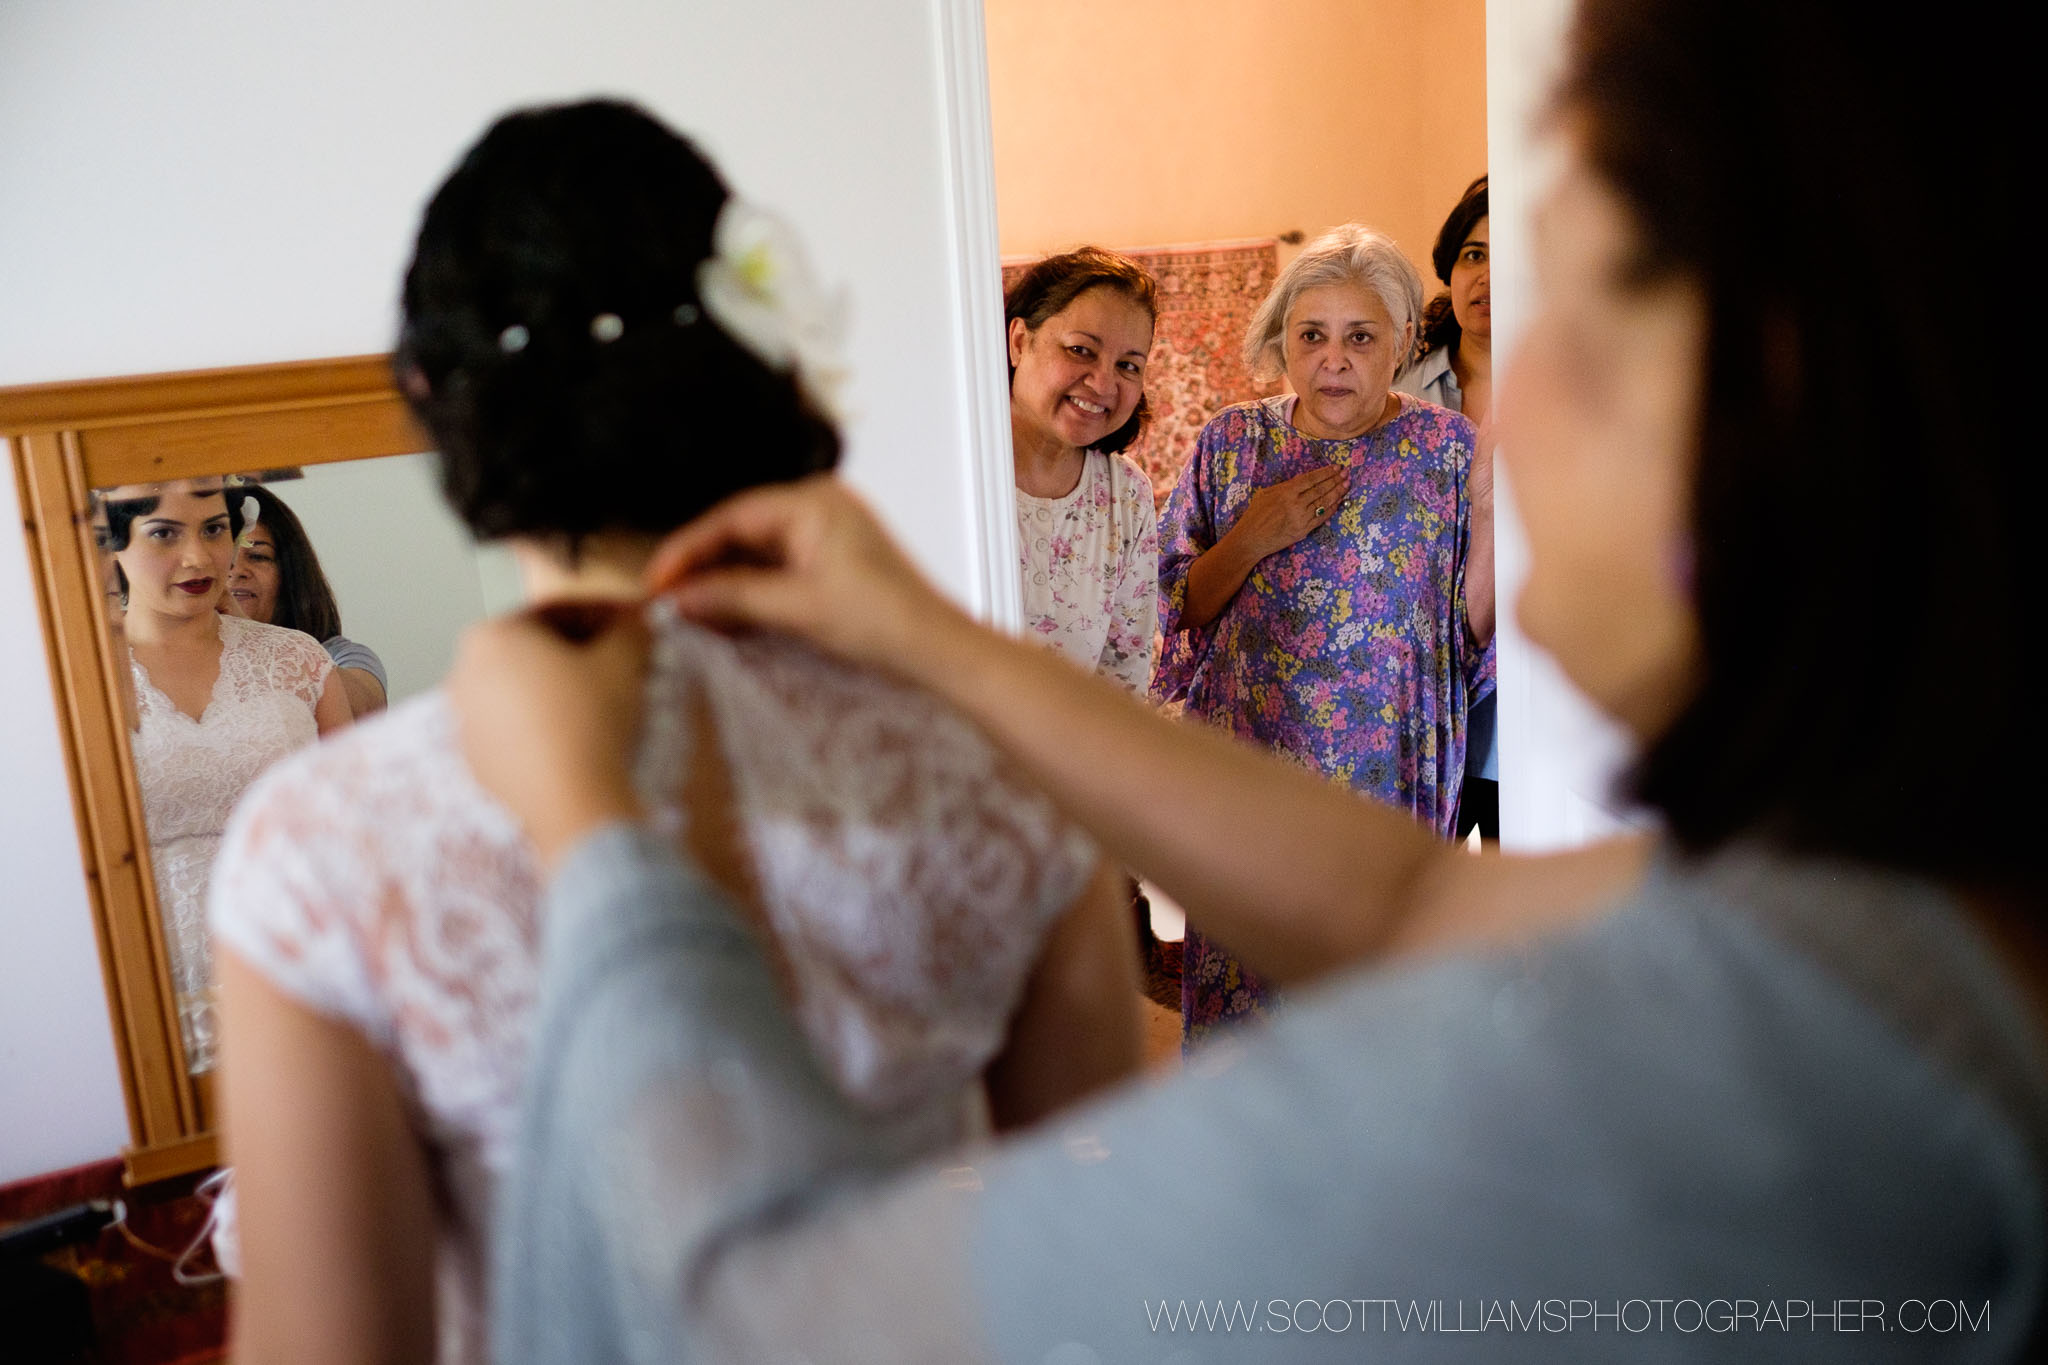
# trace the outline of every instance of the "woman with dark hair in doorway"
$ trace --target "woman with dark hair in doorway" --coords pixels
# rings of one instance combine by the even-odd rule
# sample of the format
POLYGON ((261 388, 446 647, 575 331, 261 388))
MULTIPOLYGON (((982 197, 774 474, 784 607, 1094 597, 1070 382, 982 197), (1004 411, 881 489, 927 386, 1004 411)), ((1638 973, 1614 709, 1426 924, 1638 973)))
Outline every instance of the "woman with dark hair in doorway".
POLYGON ((452 686, 483 775, 528 822, 553 879, 536 1082, 506 1241, 497 1339, 505 1365, 568 1359, 625 1340, 699 1359, 1259 1361, 1471 1356, 1471 1338, 1394 1337, 1408 1303, 1508 1333, 1516 1359, 2039 1360, 2048 1337, 2048 878, 2038 847, 1985 828, 1983 812, 2028 809, 2018 765, 1988 762, 1980 739, 2029 733, 2023 650, 2037 620, 2024 481, 2035 455, 1997 405, 1961 401, 1982 359, 1953 338, 1998 334, 2012 303, 1925 265, 1967 259, 1985 224, 2026 220, 2014 139, 2031 92, 2019 52, 1960 23, 1849 22, 1822 0, 1583 0, 1550 124, 1564 155, 1534 224, 1539 305, 1503 381, 1502 439, 1531 553, 1516 605, 1523 629, 1641 743, 1634 791, 1662 817, 1659 832, 1547 856, 1461 856, 1409 820, 1199 727, 1173 725, 1106 686, 976 626, 918 579, 853 498, 827 478, 739 498, 683 531, 650 576, 695 618, 791 631, 917 680, 968 712, 1120 858, 1157 881, 1262 972, 1322 988, 1175 1081, 1093 1106, 1051 1130, 894 1180, 872 1129, 822 1085, 722 898, 644 833, 620 763, 646 647, 629 627, 577 647, 527 617, 492 622, 470 636, 452 686), (1169 1325, 1193 1303, 1254 1315, 1227 1340, 1169 1325), (1576 1302, 1602 1318, 1529 1331, 1523 1315, 1576 1302), (1787 243, 1788 222, 1824 235, 1825 261, 1787 243))
POLYGON ((388 678, 381 660, 369 647, 343 636, 340 609, 309 538, 295 513, 275 494, 260 485, 245 485, 230 490, 243 514, 224 605, 247 618, 304 632, 320 642, 334 663, 355 719, 383 709, 388 701, 388 678))
MULTIPOLYGON (((1473 456, 1472 480, 1485 486, 1490 504, 1493 455, 1491 437, 1492 393, 1491 313, 1488 178, 1483 174, 1469 185, 1439 231, 1430 261, 1444 287, 1424 308, 1418 356, 1395 376, 1393 388, 1463 414, 1480 433, 1473 456)), ((1484 840, 1497 842, 1500 836, 1496 691, 1488 690, 1467 711, 1464 779, 1456 811, 1455 837, 1463 841, 1476 829, 1484 840)), ((1493 559, 1486 556, 1487 571, 1492 571, 1493 559)))

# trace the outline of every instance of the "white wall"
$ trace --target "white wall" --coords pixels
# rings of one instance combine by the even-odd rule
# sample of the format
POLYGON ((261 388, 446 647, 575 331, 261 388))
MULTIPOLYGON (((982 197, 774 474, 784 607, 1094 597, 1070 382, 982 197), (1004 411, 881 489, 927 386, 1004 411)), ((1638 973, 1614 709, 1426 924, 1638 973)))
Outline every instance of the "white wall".
POLYGON ((440 496, 431 455, 415 455, 306 467, 304 479, 277 483, 268 488, 299 517, 337 600, 346 636, 376 651, 387 670, 389 699, 394 704, 433 686, 446 674, 461 630, 490 612, 513 606, 518 599, 487 601, 478 548, 440 496))
MULTIPOLYGON (((1512 603, 1527 570, 1528 550, 1514 511, 1510 455, 1497 469, 1497 581, 1502 607, 1499 629, 1499 728, 1503 845, 1528 852, 1572 846, 1610 832, 1635 818, 1615 808, 1609 790, 1629 751, 1621 732, 1591 707, 1546 655, 1517 630, 1512 603)), ((1510 358, 1534 303, 1530 245, 1530 212, 1554 161, 1532 126, 1555 77, 1572 8, 1571 0, 1487 0, 1488 142, 1492 149, 1489 194, 1495 356, 1510 358)))
MULTIPOLYGON (((787 215, 811 244, 823 275, 850 287, 855 365, 848 466, 933 573, 978 607, 1003 615, 1002 547, 987 548, 971 526, 997 492, 971 465, 970 452, 1002 429, 968 384, 970 350, 998 366, 992 204, 985 182, 960 172, 954 138, 987 139, 979 73, 945 61, 979 49, 979 7, 956 0, 746 0, 746 4, 647 0, 362 0, 322 7, 251 0, 4 0, 0 31, 0 384, 362 353, 389 347, 398 274, 423 197, 490 117, 515 104, 602 92, 628 94, 696 136, 745 194, 787 215), (965 130, 947 122, 948 72, 968 72, 965 130), (981 259, 990 267, 968 294, 959 263, 981 259)), ((0 556, 0 943, 0 1181, 117 1153, 127 1139, 25 555, 9 535, 0 556)), ((14 488, 0 489, 0 518, 15 525, 14 488)))
MULTIPOLYGON (((0 1168, 0 1183, 113 1154, 126 1141, 127 1121, 106 1007, 100 961, 82 876, 82 855, 54 713, 42 625, 30 590, 25 540, 0 534, 0 945, 0 1168)), ((18 493, 12 474, 0 474, 0 527, 20 526, 18 493)))

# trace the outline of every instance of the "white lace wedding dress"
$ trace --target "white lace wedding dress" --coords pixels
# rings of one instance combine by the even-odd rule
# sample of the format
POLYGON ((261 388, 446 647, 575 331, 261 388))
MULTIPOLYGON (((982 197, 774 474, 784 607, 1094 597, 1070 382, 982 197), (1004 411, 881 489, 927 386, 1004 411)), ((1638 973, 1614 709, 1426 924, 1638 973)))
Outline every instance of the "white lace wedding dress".
POLYGON ((187 1060, 194 1073, 212 1068, 216 1043, 210 945, 205 910, 210 871, 232 808, 254 779, 277 760, 317 739, 316 704, 332 665, 321 646, 304 633, 222 615, 220 671, 207 706, 197 721, 183 712, 154 684, 143 665, 130 661, 140 725, 131 740, 187 1060))
MULTIPOLYGON (((701 701, 730 776, 732 826, 804 1032, 844 1092, 935 1145, 962 1137, 975 1082, 999 1049, 1050 924, 1080 895, 1096 860, 1092 845, 1006 765, 972 726, 924 695, 769 638, 735 642, 667 620, 658 626, 640 780, 658 821, 680 837, 679 789, 690 770, 691 716, 701 701)), ((400 706, 280 766, 262 780, 232 827, 216 874, 212 924, 220 941, 308 1007, 352 1025, 386 1057, 442 1189, 440 1256, 441 1361, 480 1361, 485 1344, 484 1293, 493 1193, 509 1162, 537 983, 537 873, 512 816, 476 785, 457 751, 452 715, 438 690, 400 706)))

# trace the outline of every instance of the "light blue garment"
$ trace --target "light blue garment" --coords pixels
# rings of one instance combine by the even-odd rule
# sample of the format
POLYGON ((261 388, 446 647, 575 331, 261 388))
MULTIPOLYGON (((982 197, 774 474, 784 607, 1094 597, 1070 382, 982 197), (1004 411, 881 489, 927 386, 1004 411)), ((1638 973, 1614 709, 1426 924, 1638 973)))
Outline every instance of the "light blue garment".
POLYGON ((388 694, 389 685, 385 667, 377 654, 369 647, 342 636, 337 635, 322 642, 336 668, 356 668, 370 673, 388 694))
POLYGON ((1395 376, 1390 388, 1464 414, 1463 397, 1449 349, 1439 347, 1402 368, 1395 376))
POLYGON ((620 1360, 1010 1361, 1032 1364, 1406 1360, 1684 1361, 1688 1360, 2021 1361, 2038 1338, 2048 1264, 2044 1060, 2018 993, 1946 896, 1862 869, 1733 853, 1696 868, 1665 864, 1614 914, 1513 955, 1474 955, 1349 975, 1265 1025, 1195 1055, 1183 1077, 1113 1099, 991 1153, 959 1157, 943 1199, 928 1175, 877 1181, 905 1152, 826 1085, 782 1007, 753 943, 660 840, 613 826, 577 849, 549 892, 541 1009, 517 1172, 503 1193, 495 1346, 504 1365, 620 1360), (1915 1303, 1960 1303, 1979 1331, 1875 1331, 1915 1303), (1250 1313, 1251 1330, 1165 1330, 1163 1313, 1200 1300, 1250 1313))

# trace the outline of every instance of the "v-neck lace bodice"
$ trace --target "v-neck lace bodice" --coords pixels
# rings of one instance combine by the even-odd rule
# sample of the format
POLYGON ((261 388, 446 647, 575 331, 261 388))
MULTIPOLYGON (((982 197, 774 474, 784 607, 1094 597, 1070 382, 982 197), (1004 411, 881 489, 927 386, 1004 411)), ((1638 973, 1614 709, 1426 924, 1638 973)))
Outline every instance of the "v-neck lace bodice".
POLYGON ((215 1034, 211 997, 211 951, 205 923, 206 896, 214 857, 231 811, 244 790, 267 766, 318 737, 315 709, 331 664, 321 646, 304 633, 226 616, 220 618, 222 648, 218 675, 202 716, 194 720, 157 687, 142 664, 131 661, 140 728, 130 738, 150 841, 151 855, 188 1060, 195 1071, 212 1066, 215 1034))

